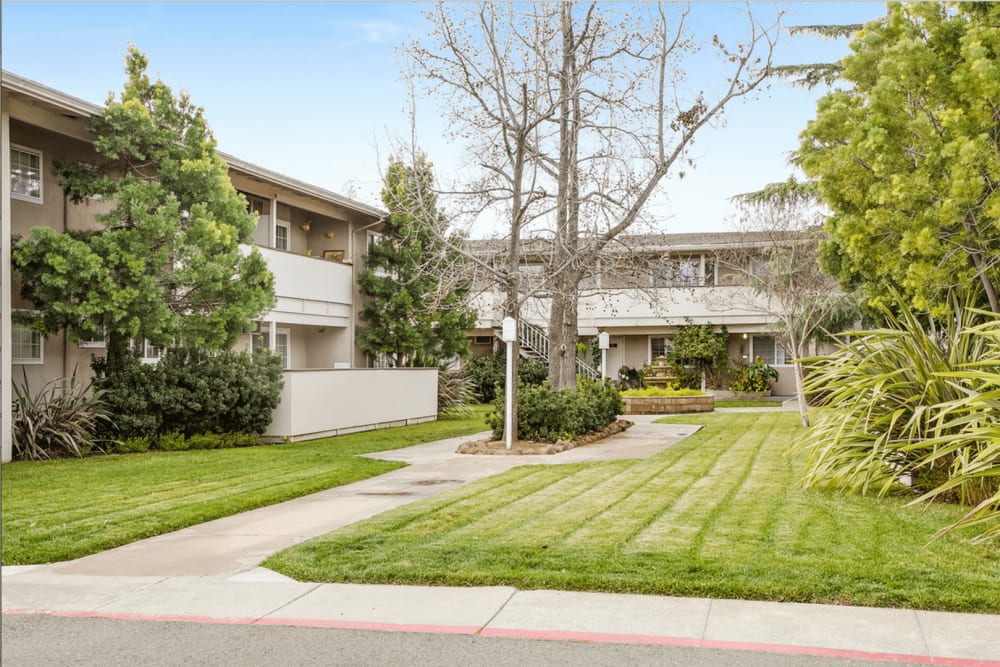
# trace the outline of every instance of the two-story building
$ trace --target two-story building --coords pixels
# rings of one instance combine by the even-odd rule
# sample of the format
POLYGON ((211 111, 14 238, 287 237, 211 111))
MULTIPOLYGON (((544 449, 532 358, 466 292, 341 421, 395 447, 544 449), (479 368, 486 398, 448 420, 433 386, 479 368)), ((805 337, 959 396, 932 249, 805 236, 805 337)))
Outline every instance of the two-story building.
MULTIPOLYGON (((354 341, 361 300, 356 279, 369 243, 377 239, 385 211, 221 153, 229 165, 232 182, 259 217, 253 241, 275 278, 276 303, 237 344, 237 350, 265 346, 281 354, 286 368, 280 406, 266 435, 276 438, 304 439, 381 426, 433 419, 436 415, 436 369, 374 369, 354 341)), ((0 132, 2 136, 2 198, 0 246, 0 308, 3 324, 0 339, 0 402, 2 406, 3 460, 9 460, 12 381, 25 381, 36 388, 53 379, 69 376, 75 368, 88 373, 91 355, 103 353, 103 340, 72 342, 62 333, 44 336, 10 320, 12 311, 34 307, 21 298, 16 275, 11 272, 10 250, 12 239, 27 234, 32 227, 47 226, 59 231, 97 228, 93 214, 110 209, 111 202, 91 201, 74 205, 51 174, 54 161, 96 161, 92 136, 87 129, 87 120, 100 112, 102 107, 4 71, 0 85, 0 132)), ((142 344, 143 354, 153 362, 161 351, 142 344)))
MULTIPOLYGON (((607 374, 615 378, 622 367, 640 369, 656 357, 668 354, 679 326, 712 324, 719 332, 724 326, 729 334, 729 359, 735 364, 760 358, 779 372, 779 380, 771 387, 774 394, 791 395, 796 391, 791 356, 785 352, 774 332, 781 327, 774 313, 747 285, 755 261, 763 261, 763 253, 774 240, 773 235, 720 232, 667 234, 628 238, 628 249, 609 253, 582 279, 578 303, 578 335, 582 341, 607 331, 611 339, 607 357, 607 374)), ((495 334, 503 317, 505 297, 498 289, 483 289, 476 295, 477 328, 471 332, 473 354, 486 354, 495 347, 495 334)), ((546 344, 531 341, 546 334, 550 303, 542 288, 534 298, 528 298, 521 309, 521 339, 528 342, 530 355, 546 344)), ((529 244, 522 270, 522 281, 529 289, 540 284, 545 262, 542 253, 533 261, 529 244)), ((494 242, 479 242, 473 248, 485 257, 502 256, 502 246, 494 242)))

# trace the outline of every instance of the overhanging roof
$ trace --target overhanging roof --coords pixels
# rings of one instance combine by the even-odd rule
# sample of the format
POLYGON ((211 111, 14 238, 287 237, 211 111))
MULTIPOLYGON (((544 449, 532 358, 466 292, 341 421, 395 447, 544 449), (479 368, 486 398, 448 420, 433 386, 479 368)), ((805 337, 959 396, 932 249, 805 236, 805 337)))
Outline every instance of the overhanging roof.
MULTIPOLYGON (((0 88, 30 98, 34 102, 65 115, 84 118, 99 115, 104 107, 87 101, 4 70, 0 74, 0 88)), ((343 196, 331 191, 256 165, 221 151, 217 151, 218 155, 224 159, 232 169, 336 205, 380 218, 386 216, 387 212, 359 201, 343 196)))

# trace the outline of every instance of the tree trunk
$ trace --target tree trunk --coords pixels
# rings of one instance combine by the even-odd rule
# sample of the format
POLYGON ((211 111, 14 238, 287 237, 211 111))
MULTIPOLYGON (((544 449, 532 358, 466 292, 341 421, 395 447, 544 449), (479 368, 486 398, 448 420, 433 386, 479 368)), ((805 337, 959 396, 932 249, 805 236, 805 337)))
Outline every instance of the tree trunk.
POLYGON ((572 275, 557 281, 557 286, 552 298, 549 325, 549 367, 548 382, 553 389, 564 389, 576 386, 577 301, 575 290, 568 289, 567 283, 573 282, 572 275))
POLYGON ((808 412, 809 407, 804 388, 804 380, 801 362, 794 362, 794 368, 795 382, 801 422, 804 427, 810 427, 808 412))
POLYGON ((967 217, 963 222, 966 231, 968 236, 967 242, 968 253, 982 284, 989 303, 990 309, 994 314, 1000 314, 1000 304, 995 287, 987 274, 986 268, 983 260, 982 253, 978 247, 973 245, 977 241, 979 236, 977 224, 973 219, 967 217))
POLYGON ((559 75, 560 97, 559 128, 559 145, 556 246, 553 255, 552 265, 559 268, 559 273, 552 278, 554 284, 549 321, 549 384, 554 389, 576 387, 576 346, 578 331, 577 301, 580 270, 572 265, 579 254, 579 181, 578 165, 579 119, 579 91, 572 15, 573 3, 565 1, 560 8, 560 22, 562 34, 562 59, 559 75))

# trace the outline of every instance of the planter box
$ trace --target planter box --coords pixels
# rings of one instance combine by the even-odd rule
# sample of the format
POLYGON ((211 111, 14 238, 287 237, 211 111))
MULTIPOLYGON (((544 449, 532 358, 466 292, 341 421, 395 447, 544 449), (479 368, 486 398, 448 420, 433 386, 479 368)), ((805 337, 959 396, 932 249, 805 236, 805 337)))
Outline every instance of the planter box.
POLYGON ((658 397, 634 396, 622 396, 625 415, 668 414, 701 413, 714 411, 714 396, 708 395, 706 396, 658 397))

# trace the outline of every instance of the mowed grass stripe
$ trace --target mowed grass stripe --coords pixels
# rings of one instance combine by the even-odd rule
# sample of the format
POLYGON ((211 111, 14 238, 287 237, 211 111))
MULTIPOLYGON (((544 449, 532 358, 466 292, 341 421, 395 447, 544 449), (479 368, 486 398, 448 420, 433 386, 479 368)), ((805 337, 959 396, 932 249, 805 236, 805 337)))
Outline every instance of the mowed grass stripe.
POLYGON ((398 448, 483 431, 486 407, 480 407, 470 416, 301 443, 238 449, 170 452, 3 464, 2 562, 6 565, 40 563, 72 559, 155 535, 357 481, 404 466, 400 463, 358 458, 357 454, 398 448))
MULTIPOLYGON (((701 450, 699 457, 679 456, 670 449, 666 450, 670 455, 659 455, 650 459, 632 462, 632 470, 637 476, 637 484, 613 498, 614 502, 606 504, 606 511, 600 515, 592 517, 588 523, 567 537, 565 544, 592 544, 598 541, 621 545, 625 548, 651 525, 665 515, 689 493, 690 489, 713 470, 726 452, 726 447, 719 446, 701 450)), ((689 447, 698 447, 700 440, 694 440, 689 447)))
POLYGON ((755 439, 757 422, 751 419, 748 424, 748 430, 742 434, 735 430, 720 434, 705 433, 703 446, 694 458, 698 459, 711 457, 712 466, 686 487, 674 503, 629 540, 628 549, 636 551, 658 551, 679 549, 686 550, 701 540, 698 536, 716 506, 716 500, 727 496, 731 487, 738 485, 739 479, 733 480, 733 471, 741 471, 759 448, 759 442, 755 439))
POLYGON ((301 580, 463 585, 511 585, 526 589, 543 588, 897 606, 964 611, 1000 612, 1000 556, 993 547, 969 545, 961 533, 927 544, 935 529, 961 512, 961 508, 937 506, 926 512, 901 509, 902 501, 852 497, 798 488, 801 460, 789 460, 786 449, 799 428, 795 413, 738 414, 676 417, 677 422, 704 424, 706 429, 648 460, 555 466, 531 476, 531 493, 525 493, 523 468, 447 493, 460 495, 415 503, 275 555, 265 565, 301 580), (675 540, 678 524, 695 538, 675 540))

